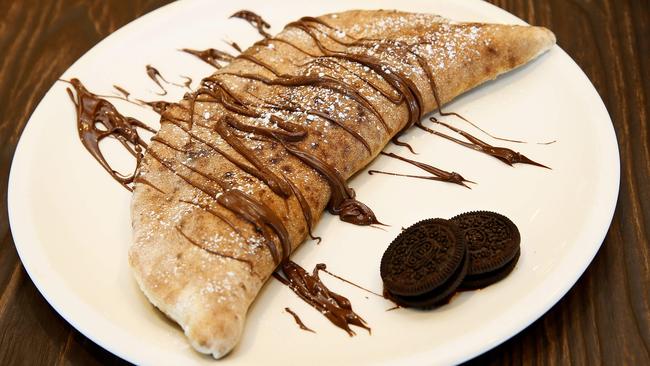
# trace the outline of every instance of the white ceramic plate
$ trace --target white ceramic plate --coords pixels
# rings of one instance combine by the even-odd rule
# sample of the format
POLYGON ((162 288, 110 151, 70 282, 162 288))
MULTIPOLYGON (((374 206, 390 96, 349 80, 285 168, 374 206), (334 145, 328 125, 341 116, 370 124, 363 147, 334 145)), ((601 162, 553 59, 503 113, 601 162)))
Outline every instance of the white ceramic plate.
MULTIPOLYGON (((528 166, 507 167, 499 161, 414 129, 404 137, 420 152, 419 159, 461 174, 479 184, 471 190, 448 184, 360 173, 351 183, 363 201, 370 205, 381 220, 393 225, 386 230, 352 226, 326 214, 316 230, 326 240, 320 245, 307 241, 292 258, 308 269, 318 262, 326 262, 332 271, 376 291, 382 291, 378 268, 381 254, 400 229, 426 217, 449 217, 467 210, 488 209, 506 214, 518 225, 523 239, 521 260, 510 277, 484 290, 459 294, 450 304, 433 311, 387 310, 392 304, 324 275, 327 285, 349 297, 357 310, 372 326, 372 336, 359 329, 357 337, 349 337, 276 281, 270 281, 253 304, 241 344, 218 364, 438 364, 464 361, 499 344, 537 319, 568 291, 595 255, 609 226, 618 193, 619 165, 616 138, 607 112, 596 91, 579 67, 557 46, 535 62, 457 99, 448 109, 465 115, 493 133, 533 142, 557 140, 553 145, 509 145, 554 169, 549 170, 528 166), (316 334, 301 331, 283 308, 290 306, 316 334)), ((216 364, 213 360, 190 349, 180 329, 149 305, 132 278, 127 263, 127 249, 130 243, 129 193, 110 178, 79 143, 75 127, 75 112, 62 83, 55 83, 35 110, 22 136, 13 161, 8 195, 11 226, 18 252, 33 281, 52 306, 77 329, 108 350, 136 364, 216 364)), ((459 20, 518 23, 523 21, 482 1, 425 0, 300 2, 256 1, 218 2, 207 0, 174 3, 153 12, 120 29, 79 59, 62 77, 79 77, 91 90, 109 94, 114 83, 147 100, 157 99, 155 85, 145 76, 144 65, 152 64, 171 80, 181 82, 180 75, 189 75, 197 80, 213 71, 208 65, 176 49, 183 48, 227 47, 222 40, 231 39, 246 47, 260 37, 242 20, 227 20, 228 16, 239 9, 252 9, 268 19, 276 32, 287 22, 303 16, 355 8, 396 8, 412 11, 436 13, 459 20)), ((413 173, 420 173, 400 162, 381 157, 372 164, 374 168, 413 173)), ((151 122, 158 116, 131 105, 116 103, 123 113, 151 122)), ((184 90, 170 88, 169 100, 179 99, 184 90)), ((116 156, 117 165, 129 161, 116 156)), ((391 150, 408 153, 392 145, 391 150)), ((452 119, 457 126, 470 127, 452 119)))

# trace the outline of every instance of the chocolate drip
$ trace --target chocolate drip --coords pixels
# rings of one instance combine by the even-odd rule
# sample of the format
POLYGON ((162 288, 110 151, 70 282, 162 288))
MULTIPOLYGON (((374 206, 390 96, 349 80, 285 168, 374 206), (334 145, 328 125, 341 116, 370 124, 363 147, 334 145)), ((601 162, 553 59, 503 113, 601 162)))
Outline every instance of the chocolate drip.
POLYGON ((411 145, 405 142, 399 140, 399 136, 395 135, 391 140, 392 143, 398 146, 400 146, 408 148, 411 153, 417 155, 417 154, 411 145))
POLYGON ((430 129, 419 123, 416 125, 421 129, 438 136, 442 137, 466 147, 486 154, 496 158, 505 163, 511 166, 518 163, 533 165, 549 169, 551 168, 534 161, 519 153, 508 148, 493 146, 477 138, 466 132, 431 117, 430 120, 435 123, 442 125, 448 128, 466 138, 469 142, 462 141, 440 132, 430 129))
POLYGON ((185 79, 185 82, 183 84, 184 87, 190 90, 191 90, 191 85, 192 81, 193 81, 191 77, 182 75, 180 76, 185 79))
POLYGON ((354 325, 362 328, 371 331, 366 322, 357 314, 353 310, 350 302, 347 298, 328 289, 319 277, 318 271, 326 268, 325 264, 317 264, 311 275, 299 265, 292 261, 288 260, 282 263, 282 271, 286 278, 275 272, 274 277, 287 286, 302 299, 313 307, 326 317, 336 326, 344 330, 351 336, 357 335, 349 326, 354 325))
POLYGON ((150 65, 146 65, 146 70, 147 74, 151 80, 152 80, 159 86, 162 91, 162 93, 157 93, 160 95, 166 95, 167 93, 166 89, 162 86, 161 81, 160 83, 161 80, 166 83, 169 83, 161 74, 157 69, 150 65))
POLYGON ((455 172, 448 172, 444 170, 434 167, 430 165, 403 157, 393 153, 379 152, 383 155, 406 162, 419 168, 437 177, 441 181, 452 183, 464 186, 469 188, 464 182, 474 183, 465 179, 459 174, 455 172))
POLYGON ((252 272, 253 270, 253 263, 249 260, 230 255, 225 253, 221 252, 208 248, 200 243, 199 243, 193 239, 185 233, 183 231, 179 226, 175 226, 176 231, 185 239, 192 244, 197 247, 211 254, 216 255, 223 258, 227 258, 233 260, 246 264, 252 272))
POLYGON ((125 89, 117 85, 113 85, 114 90, 115 89, 123 95, 126 100, 129 100, 130 93, 125 89))
POLYGON ((318 172, 324 177, 330 186, 331 196, 328 206, 329 211, 333 214, 339 215, 341 220, 347 222, 362 226, 376 224, 380 224, 372 210, 364 204, 355 199, 355 193, 353 189, 347 186, 345 179, 334 169, 326 163, 315 156, 288 144, 282 143, 287 151, 318 172))
POLYGON ((265 238, 265 242, 276 264, 280 263, 282 258, 286 258, 290 255, 291 249, 289 235, 283 223, 269 207, 251 197, 245 193, 236 189, 232 189, 222 194, 217 197, 217 202, 238 215, 255 226, 256 230, 265 238), (272 240, 271 230, 275 233, 281 244, 282 253, 281 256, 272 240))
POLYGON ((111 168, 100 150, 99 143, 105 138, 110 136, 116 138, 130 154, 136 158, 136 169, 143 155, 143 151, 148 146, 140 137, 136 128, 140 127, 154 133, 156 131, 134 118, 122 116, 111 103, 88 91, 77 78, 72 78, 69 83, 74 87, 76 94, 76 99, 71 89, 66 89, 72 101, 75 105, 77 114, 77 128, 80 140, 87 150, 114 179, 128 190, 132 192, 133 188, 129 185, 134 182, 135 172, 129 175, 123 175, 111 168))
POLYGON ((270 28, 270 24, 265 21, 262 17, 251 11, 247 10, 240 10, 229 17, 232 18, 238 18, 242 19, 246 21, 253 26, 257 30, 259 34, 266 38, 270 37, 270 34, 264 30, 270 28))
POLYGON ((228 44, 237 51, 241 53, 242 51, 241 47, 235 42, 233 41, 229 42, 225 42, 228 44))
POLYGON ((438 181, 443 181, 444 183, 444 180, 438 177, 434 176, 423 176, 407 174, 403 174, 399 173, 389 172, 378 170, 368 170, 368 175, 380 174, 394 176, 410 178, 427 180, 438 181))
POLYGON ((342 221, 362 226, 374 225, 374 224, 386 226, 384 224, 378 221, 373 211, 367 206, 353 197, 344 200, 340 205, 336 206, 330 205, 329 209, 331 213, 338 215, 342 221))
POLYGON ((160 115, 162 115, 170 106, 174 104, 169 102, 163 101, 144 101, 137 99, 138 102, 148 106, 152 108, 154 112, 155 112, 160 115))
POLYGON ((218 62, 231 62, 235 57, 226 52, 212 48, 207 49, 203 50, 196 50, 185 48, 181 51, 191 54, 214 67, 219 70, 223 66, 218 62))
POLYGON ((296 323, 300 328, 300 329, 314 333, 316 333, 316 332, 306 326, 302 321, 297 314, 288 307, 285 307, 285 311, 291 315, 296 323))

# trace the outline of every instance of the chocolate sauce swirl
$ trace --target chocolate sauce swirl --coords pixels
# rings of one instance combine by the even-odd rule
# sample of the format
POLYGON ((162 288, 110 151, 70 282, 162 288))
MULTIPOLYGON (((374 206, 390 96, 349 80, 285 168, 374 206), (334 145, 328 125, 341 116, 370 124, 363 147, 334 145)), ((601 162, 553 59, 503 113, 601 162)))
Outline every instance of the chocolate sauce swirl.
POLYGON ((156 131, 142 122, 132 117, 126 117, 119 113, 112 103, 88 91, 78 79, 74 78, 69 81, 75 90, 76 98, 70 88, 65 89, 76 107, 77 115, 77 128, 80 140, 87 150, 114 179, 128 190, 132 192, 133 188, 129 185, 134 182, 135 172, 126 176, 116 171, 108 164, 98 144, 105 138, 110 137, 116 138, 130 154, 136 158, 136 170, 143 156, 143 152, 147 145, 138 134, 137 127, 156 133, 156 131))

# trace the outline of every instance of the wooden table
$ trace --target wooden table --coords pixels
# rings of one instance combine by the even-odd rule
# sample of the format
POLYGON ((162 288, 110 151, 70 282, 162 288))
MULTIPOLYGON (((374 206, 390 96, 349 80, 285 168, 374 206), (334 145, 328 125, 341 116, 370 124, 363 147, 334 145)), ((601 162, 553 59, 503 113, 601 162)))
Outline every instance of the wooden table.
MULTIPOLYGON (((482 364, 584 364, 635 365, 650 364, 650 126, 648 119, 650 84, 650 2, 646 0, 489 0, 532 24, 547 26, 556 33, 559 45, 573 57, 591 79, 607 106, 617 134, 621 158, 621 187, 615 215, 605 241, 594 261, 568 294, 544 316, 515 337, 471 362, 482 364)), ((106 36, 128 22, 168 2, 164 0, 131 0, 127 1, 81 0, 20 1, 0 0, 0 169, 3 198, 0 216, 0 365, 74 364, 121 364, 125 363, 101 348, 75 330, 50 307, 28 277, 17 255, 9 228, 6 204, 7 181, 12 157, 21 132, 29 116, 51 85, 76 59, 106 36)))

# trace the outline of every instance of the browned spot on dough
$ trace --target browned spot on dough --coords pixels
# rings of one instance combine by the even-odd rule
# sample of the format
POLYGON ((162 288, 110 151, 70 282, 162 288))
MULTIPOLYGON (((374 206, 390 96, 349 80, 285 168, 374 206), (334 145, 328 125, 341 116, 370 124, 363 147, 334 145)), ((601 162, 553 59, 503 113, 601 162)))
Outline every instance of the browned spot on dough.
POLYGON ((510 55, 507 59, 509 65, 512 69, 516 64, 516 58, 514 56, 510 55))

